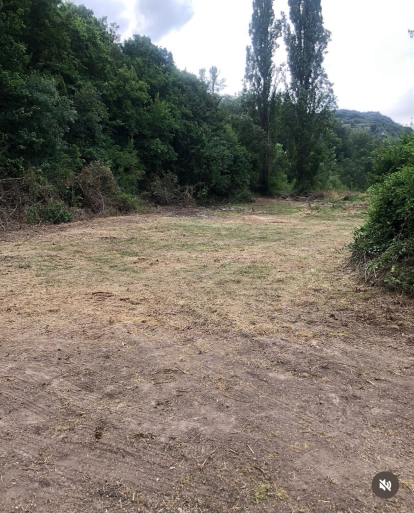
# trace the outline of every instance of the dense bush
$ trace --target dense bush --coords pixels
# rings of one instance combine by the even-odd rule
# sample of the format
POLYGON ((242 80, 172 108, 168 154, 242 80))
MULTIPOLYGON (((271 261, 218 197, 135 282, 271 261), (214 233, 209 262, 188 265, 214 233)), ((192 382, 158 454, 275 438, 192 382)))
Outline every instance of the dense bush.
POLYGON ((46 204, 39 204, 28 206, 26 207, 25 212, 26 219, 28 223, 35 225, 42 223, 55 224, 66 223, 73 220, 73 215, 69 212, 64 204, 60 202, 52 201, 46 204))
POLYGON ((177 176, 171 173, 167 173, 163 178, 155 177, 151 183, 149 187, 150 199, 157 205, 167 205, 169 204, 178 203, 181 195, 180 189, 178 185, 178 180, 177 176))
POLYGON ((89 210, 95 214, 112 213, 116 210, 127 210, 126 208, 129 203, 127 195, 122 193, 110 168, 100 161, 96 161, 83 168, 76 178, 75 182, 75 186, 79 191, 79 198, 82 207, 89 210))
POLYGON ((373 157, 374 170, 368 177, 372 184, 381 181, 385 177, 399 170, 404 166, 414 166, 414 136, 410 132, 405 132, 400 135, 399 139, 391 139, 386 141, 374 152, 373 157))
POLYGON ((149 38, 136 35, 121 44, 113 27, 84 7, 59 0, 0 0, 0 222, 13 216, 21 222, 24 218, 32 223, 66 220, 67 216, 49 213, 51 200, 75 209, 84 208, 95 214, 127 210, 134 207, 142 194, 157 203, 205 201, 207 196, 231 197, 247 189, 252 171, 250 156, 228 119, 219 108, 220 98, 209 92, 207 86, 195 76, 178 70, 169 52, 152 44, 149 38), (27 170, 35 170, 36 180, 30 185, 27 170))
POLYGON ((356 231, 354 241, 351 247, 353 254, 353 261, 364 270, 365 278, 372 282, 383 283, 390 287, 414 294, 414 166, 405 166, 400 170, 388 176, 380 183, 371 188, 372 198, 368 219, 364 226, 356 231))

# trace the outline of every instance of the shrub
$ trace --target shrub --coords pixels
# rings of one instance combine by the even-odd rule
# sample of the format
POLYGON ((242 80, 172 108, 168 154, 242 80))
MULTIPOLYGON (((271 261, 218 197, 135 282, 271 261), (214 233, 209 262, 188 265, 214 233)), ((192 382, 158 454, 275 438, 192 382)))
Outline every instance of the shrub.
POLYGON ((174 173, 168 172, 162 178, 155 177, 149 186, 149 191, 153 202, 158 205, 166 205, 176 203, 179 201, 181 194, 180 188, 178 184, 178 177, 174 173))
POLYGON ((38 204, 26 207, 25 212, 26 219, 29 224, 36 225, 42 223, 55 224, 66 223, 73 220, 73 215, 69 212, 64 204, 56 201, 51 201, 46 204, 38 204))
POLYGON ((371 183, 376 183, 382 181, 384 177, 385 177, 400 170, 405 166, 414 166, 414 135, 407 133, 403 133, 398 140, 392 139, 385 142, 374 154, 374 172, 368 175, 371 183))
POLYGON ((81 172, 76 178, 76 184, 81 191, 81 195, 83 200, 83 206, 91 211, 95 214, 103 213, 114 208, 117 208, 117 204, 121 201, 121 192, 110 168, 100 161, 96 161, 83 168, 81 172))
POLYGON ((380 282, 390 287, 414 294, 414 166, 407 166, 385 178, 382 182, 371 188, 372 201, 367 222, 355 232, 355 238, 351 246, 354 263, 363 268, 366 279, 372 282, 380 282))
POLYGON ((255 197, 253 195, 250 190, 246 189, 245 189, 237 193, 234 193, 230 198, 230 200, 233 201, 237 200, 238 202, 247 203, 255 203, 256 201, 255 197))
POLYGON ((138 211, 143 212, 148 211, 149 207, 150 207, 141 197, 122 192, 118 198, 116 206, 118 210, 122 213, 127 213, 133 211, 138 211))

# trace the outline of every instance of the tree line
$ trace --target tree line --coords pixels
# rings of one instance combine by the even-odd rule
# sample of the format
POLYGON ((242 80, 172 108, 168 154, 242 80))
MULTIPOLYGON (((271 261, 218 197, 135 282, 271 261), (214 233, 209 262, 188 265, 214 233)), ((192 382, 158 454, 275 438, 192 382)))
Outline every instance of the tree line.
POLYGON ((334 116, 335 96, 322 65, 331 34, 324 28, 320 0, 289 0, 289 16, 275 19, 272 0, 254 0, 250 29, 251 43, 247 51, 244 91, 235 97, 219 96, 224 84, 218 69, 200 70, 199 77, 177 68, 170 52, 152 44, 149 38, 138 35, 121 42, 115 25, 96 17, 86 7, 59 0, 0 0, 0 220, 12 212, 34 223, 68 221, 77 209, 87 209, 97 213, 106 209, 129 210, 136 206, 137 198, 144 196, 160 203, 189 199, 201 202, 216 198, 238 198, 248 200, 252 193, 274 194, 328 188, 365 189, 372 171, 372 151, 380 144, 380 138, 367 132, 361 134, 343 126, 334 116), (287 66, 277 69, 274 58, 283 38, 288 51, 287 66))

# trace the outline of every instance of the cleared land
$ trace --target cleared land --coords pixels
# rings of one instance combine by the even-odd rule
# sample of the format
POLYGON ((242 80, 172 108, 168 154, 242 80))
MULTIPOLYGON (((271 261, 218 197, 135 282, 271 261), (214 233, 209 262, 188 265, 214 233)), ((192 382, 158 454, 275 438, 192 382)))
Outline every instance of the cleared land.
POLYGON ((365 287, 345 265, 353 229, 362 223, 364 206, 317 209, 290 201, 263 201, 234 210, 170 209, 127 217, 102 219, 4 234, 0 250, 0 511, 263 511, 399 511, 414 511, 413 370, 414 364, 413 299, 365 287), (376 473, 387 470, 398 474, 401 485, 397 496, 387 502, 373 496, 370 482, 376 473))

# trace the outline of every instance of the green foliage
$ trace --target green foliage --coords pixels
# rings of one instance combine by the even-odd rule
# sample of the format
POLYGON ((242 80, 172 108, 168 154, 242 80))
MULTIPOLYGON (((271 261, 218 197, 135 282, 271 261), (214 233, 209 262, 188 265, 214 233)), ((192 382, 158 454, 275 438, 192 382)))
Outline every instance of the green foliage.
POLYGON ((103 213, 116 207, 120 201, 123 203, 120 190, 111 170, 105 164, 100 161, 96 161, 83 168, 76 178, 76 186, 80 191, 80 195, 82 199, 82 206, 87 209, 96 214, 103 213))
POLYGON ((269 182, 271 162, 272 140, 272 126, 275 122, 277 101, 274 80, 276 69, 273 59, 275 51, 279 46, 277 42, 281 35, 282 27, 281 20, 275 20, 272 0, 254 0, 252 18, 249 28, 249 34, 251 38, 251 45, 247 47, 245 82, 245 91, 249 91, 246 104, 253 119, 257 117, 256 123, 262 130, 266 137, 263 141, 263 160, 260 172, 260 191, 265 194, 269 193, 269 182))
POLYGON ((13 2, 10 0, 0 0, 0 86, 0 102, 3 103, 8 92, 15 90, 14 86, 20 82, 20 74, 24 68, 28 61, 25 44, 21 40, 21 36, 24 29, 23 17, 27 8, 24 2, 13 2))
POLYGON ((393 140, 392 139, 385 141, 386 142, 375 151, 373 158, 373 172, 369 175, 369 179, 372 184, 380 181, 391 174, 399 170, 404 166, 414 166, 414 135, 407 133, 403 133, 399 139, 393 140))
MULTIPOLYGON (((216 94, 224 84, 216 67, 210 69, 210 94, 206 85, 191 74, 177 70, 169 52, 152 44, 149 38, 135 35, 120 46, 114 27, 95 17, 87 8, 58 0, 0 0, 0 158, 0 177, 19 178, 26 170, 35 168, 38 178, 53 189, 53 196, 72 206, 83 207, 97 213, 118 207, 123 209, 133 205, 132 197, 150 190, 161 203, 171 199, 171 183, 183 194, 187 191, 204 200, 206 195, 213 194, 228 197, 247 189, 252 171, 250 155, 219 108, 220 98, 216 94)), ((32 220, 40 216, 31 209, 32 220)))
POLYGON ((289 159, 287 153, 283 150, 283 146, 277 142, 273 150, 273 156, 270 173, 269 184, 269 195, 274 196, 280 194, 289 194, 292 188, 288 181, 288 174, 290 167, 289 159))
POLYGON ((82 159, 89 162, 103 157, 103 149, 110 145, 110 139, 108 135, 108 120, 109 118, 108 109, 102 101, 102 95, 95 86, 88 82, 80 87, 75 93, 72 98, 72 102, 73 108, 76 112, 76 118, 71 128, 67 138, 68 142, 75 145, 79 148, 80 154, 82 159))
POLYGON ((264 484, 259 487, 254 495, 253 499, 253 503, 255 504, 259 504, 259 503, 268 499, 267 495, 270 489, 270 485, 268 484, 264 484))
MULTIPOLYGON (((250 30, 251 44, 248 48, 244 92, 236 97, 222 97, 218 94, 224 85, 218 69, 213 66, 199 78, 176 67, 170 52, 154 45, 148 37, 136 35, 120 44, 115 26, 97 18, 84 6, 58 0, 0 0, 0 207, 2 214, 36 222, 69 221, 56 205, 86 209, 95 214, 131 210, 140 205, 140 197, 150 196, 157 203, 179 202, 184 203, 247 199, 255 192, 275 195, 309 187, 363 189, 376 173, 380 177, 411 163, 410 142, 402 150, 389 143, 372 158, 371 153, 380 139, 367 132, 332 124, 329 108, 332 102, 330 86, 322 67, 323 55, 330 34, 323 29, 318 0, 290 0, 293 31, 285 27, 292 83, 288 95, 283 96, 276 90, 281 77, 273 61, 283 23, 275 19, 272 0, 254 0, 250 30), (300 49, 299 39, 306 45, 300 49)), ((384 125, 376 124, 375 135, 384 125)))
POLYGON ((207 143, 203 155, 203 168, 211 177, 211 191, 215 194, 224 197, 236 194, 244 190, 248 187, 250 172, 251 171, 247 150, 239 144, 236 133, 230 125, 226 125, 218 134, 212 134, 207 143))
POLYGON ((377 112, 361 112, 353 110, 340 109, 335 112, 335 118, 343 124, 343 125, 352 129, 359 129, 367 132, 377 139, 381 140, 387 137, 400 135, 403 132, 412 133, 412 130, 394 122, 392 119, 377 112))
POLYGON ((172 173, 168 173, 162 177, 155 177, 149 187, 150 197, 152 201, 156 204, 161 205, 165 205, 178 202, 181 196, 181 192, 178 183, 178 179, 176 175, 172 173))
POLYGON ((374 282, 381 282, 414 295, 414 166, 407 166, 388 176, 380 183, 371 187, 372 200, 368 219, 364 226, 357 230, 355 234, 355 240, 351 246, 354 262, 363 266, 366 278, 374 282))
POLYGON ((51 201, 46 204, 38 204, 26 207, 25 214, 27 222, 33 225, 37 225, 42 223, 53 224, 67 223, 73 220, 73 215, 68 211, 66 207, 62 202, 51 201))
POLYGON ((138 156, 138 152, 135 149, 133 139, 129 139, 127 146, 123 150, 120 146, 116 145, 108 149, 106 153, 107 158, 116 178, 120 188, 128 194, 134 195, 138 195, 140 191, 139 184, 144 175, 143 166, 138 156))
MULTIPOLYGON (((249 186, 252 191, 257 191, 261 188, 260 179, 262 175, 265 164, 265 154, 264 150, 268 143, 266 134, 260 126, 254 121, 249 113, 243 111, 243 107, 242 102, 227 99, 227 102, 221 102, 224 104, 222 108, 228 112, 228 120, 236 134, 241 145, 247 150, 250 163, 251 163, 251 171, 249 177, 249 186), (237 109, 234 109, 236 102, 240 105, 237 109)), ((270 163, 269 175, 273 175, 275 170, 275 163, 270 163)))
POLYGON ((56 88, 55 81, 33 73, 28 76, 22 93, 23 97, 23 105, 16 121, 19 123, 17 134, 13 134, 14 138, 10 137, 9 140, 13 142, 17 150, 22 150, 25 159, 33 165, 40 165, 43 160, 48 159, 55 160, 64 149, 66 143, 64 137, 70 126, 74 122, 76 114, 69 99, 60 96, 56 88))
POLYGON ((140 197, 130 194, 121 191, 118 197, 116 206, 119 211, 122 212, 140 211, 147 210, 147 206, 140 197))
POLYGON ((304 190, 312 188, 326 155, 326 141, 329 137, 332 124, 332 112, 335 106, 335 99, 330 82, 323 67, 324 58, 331 35, 323 26, 321 0, 288 0, 289 8, 290 24, 285 21, 284 26, 284 36, 288 54, 288 65, 291 78, 291 82, 286 94, 284 109, 284 116, 288 137, 288 150, 292 166, 292 173, 295 177, 297 190, 304 190))
POLYGON ((334 142, 335 146, 335 156, 336 162, 335 173, 346 189, 351 190, 365 191, 369 182, 369 178, 373 170, 373 152, 378 149, 381 142, 377 139, 369 132, 360 128, 352 129, 348 126, 346 126, 336 120, 333 126, 333 132, 336 139, 334 142))

